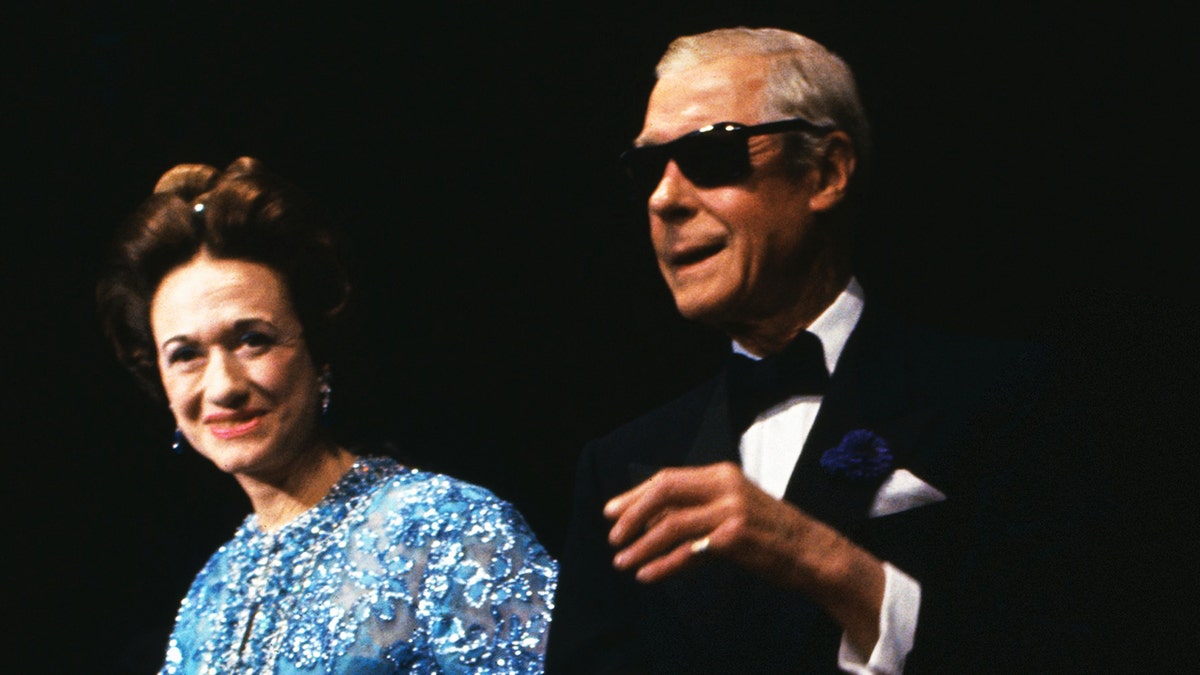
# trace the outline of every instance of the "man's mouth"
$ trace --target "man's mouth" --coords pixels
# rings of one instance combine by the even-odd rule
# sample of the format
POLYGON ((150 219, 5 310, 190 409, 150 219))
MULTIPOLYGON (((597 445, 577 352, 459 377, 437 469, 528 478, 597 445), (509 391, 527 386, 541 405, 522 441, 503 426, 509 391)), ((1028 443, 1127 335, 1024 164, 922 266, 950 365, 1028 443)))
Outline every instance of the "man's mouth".
POLYGON ((690 247, 672 254, 670 258, 670 262, 673 267, 684 267, 698 263, 715 255, 725 248, 723 243, 718 242, 712 244, 700 246, 690 247))

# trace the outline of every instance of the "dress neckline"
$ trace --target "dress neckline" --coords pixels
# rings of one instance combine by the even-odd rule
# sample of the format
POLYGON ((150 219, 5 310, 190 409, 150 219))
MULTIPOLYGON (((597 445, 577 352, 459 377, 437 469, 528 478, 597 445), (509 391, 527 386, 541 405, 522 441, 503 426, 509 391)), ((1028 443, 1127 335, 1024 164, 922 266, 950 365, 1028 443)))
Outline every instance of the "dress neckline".
POLYGON ((293 533, 301 533, 306 539, 325 523, 334 524, 344 516, 354 498, 370 489, 378 477, 390 472, 394 473, 403 468, 397 461, 389 457, 360 455, 338 479, 318 502, 282 526, 272 531, 263 530, 259 525, 257 513, 250 512, 239 529, 238 535, 264 542, 271 542, 294 538, 293 533))

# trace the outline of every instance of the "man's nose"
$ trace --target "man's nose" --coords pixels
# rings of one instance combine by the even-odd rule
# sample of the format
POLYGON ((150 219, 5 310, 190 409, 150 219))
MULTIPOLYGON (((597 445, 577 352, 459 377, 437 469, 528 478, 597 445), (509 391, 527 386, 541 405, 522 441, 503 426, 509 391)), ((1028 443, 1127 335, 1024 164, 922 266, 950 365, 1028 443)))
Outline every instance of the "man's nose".
POLYGON ((695 187, 679 168, 674 160, 669 160, 658 184, 648 198, 648 209, 651 215, 655 216, 668 223, 684 220, 691 216, 696 210, 695 195, 695 187))

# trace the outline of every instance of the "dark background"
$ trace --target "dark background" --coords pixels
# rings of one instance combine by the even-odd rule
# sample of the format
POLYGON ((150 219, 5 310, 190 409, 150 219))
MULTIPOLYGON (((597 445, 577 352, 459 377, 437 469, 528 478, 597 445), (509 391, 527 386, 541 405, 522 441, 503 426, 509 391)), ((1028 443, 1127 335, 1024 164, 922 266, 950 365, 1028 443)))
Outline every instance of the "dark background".
POLYGON ((1048 337, 1066 345, 1086 364, 1102 405, 1095 416, 1128 455, 1117 496, 1131 525, 1121 546, 1142 551, 1127 577, 1147 604, 1128 608, 1155 627, 1130 642, 1169 634, 1156 625, 1195 584, 1174 575, 1176 533, 1194 531, 1197 509, 1180 485, 1195 466, 1194 448, 1171 433, 1191 410, 1195 306, 1189 227, 1173 206, 1185 190, 1183 101, 1194 75, 1174 18, 1146 3, 1085 12, 973 2, 968 9, 906 3, 614 3, 573 9, 449 3, 441 9, 341 7, 300 11, 280 3, 160 3, 152 10, 103 1, 76 8, 6 10, 5 123, 7 147, 4 364, 9 546, 5 554, 11 659, 38 664, 27 672, 148 672, 157 666, 177 604, 192 576, 249 509, 235 483, 194 455, 170 455, 171 419, 142 396, 115 363, 97 331, 91 295, 104 247, 117 224, 176 162, 226 164, 240 155, 255 155, 331 209, 349 236, 357 291, 353 343, 335 372, 337 421, 366 439, 391 439, 405 460, 485 485, 519 506, 553 554, 560 552, 574 462, 581 444, 705 378, 727 347, 721 336, 679 318, 652 262, 642 211, 628 197, 614 159, 638 131, 655 61, 672 36, 728 25, 775 25, 811 35, 853 66, 876 134, 875 176, 860 227, 860 275, 871 296, 889 299, 914 317, 973 332, 1048 337))

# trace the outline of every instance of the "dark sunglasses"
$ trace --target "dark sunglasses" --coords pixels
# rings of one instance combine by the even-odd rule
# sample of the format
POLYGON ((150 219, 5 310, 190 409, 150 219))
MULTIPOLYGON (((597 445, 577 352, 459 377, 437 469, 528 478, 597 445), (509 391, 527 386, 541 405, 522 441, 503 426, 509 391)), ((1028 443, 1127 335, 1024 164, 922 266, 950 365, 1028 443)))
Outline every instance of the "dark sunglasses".
POLYGON ((748 139, 753 136, 795 131, 813 131, 827 133, 836 129, 834 125, 819 125, 802 118, 794 118, 749 126, 733 122, 723 122, 707 126, 663 144, 635 147, 622 153, 619 160, 639 195, 648 196, 657 188, 669 161, 674 160, 682 173, 696 186, 706 188, 731 185, 749 176, 752 170, 748 147, 748 139))

